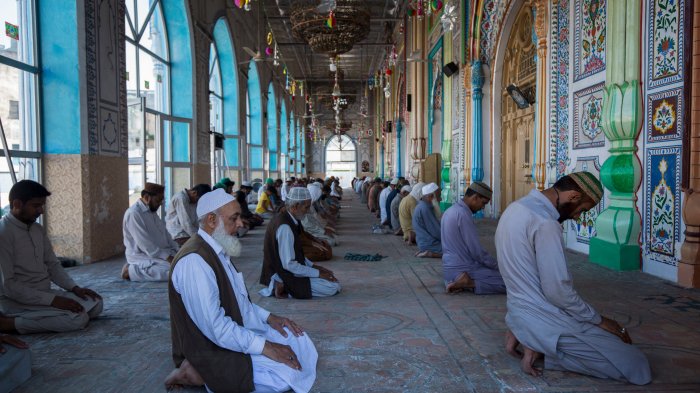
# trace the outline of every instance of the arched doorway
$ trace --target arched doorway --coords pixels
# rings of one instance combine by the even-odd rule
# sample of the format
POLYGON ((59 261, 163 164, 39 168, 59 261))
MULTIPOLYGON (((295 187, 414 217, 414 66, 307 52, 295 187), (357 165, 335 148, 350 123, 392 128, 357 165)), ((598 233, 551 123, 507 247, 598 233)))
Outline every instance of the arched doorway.
POLYGON ((528 5, 523 5, 519 11, 508 39, 503 66, 502 83, 501 150, 501 189, 500 204, 502 212, 512 202, 527 194, 535 185, 533 180, 535 108, 532 104, 526 107, 519 107, 506 89, 511 84, 517 86, 525 95, 534 97, 536 73, 536 48, 533 42, 533 21, 532 8, 528 5))
POLYGON ((353 141, 346 135, 332 136, 327 143, 325 153, 326 170, 325 172, 327 177, 334 176, 340 179, 339 185, 344 188, 351 186, 352 178, 356 175, 357 165, 357 160, 356 147, 353 141))

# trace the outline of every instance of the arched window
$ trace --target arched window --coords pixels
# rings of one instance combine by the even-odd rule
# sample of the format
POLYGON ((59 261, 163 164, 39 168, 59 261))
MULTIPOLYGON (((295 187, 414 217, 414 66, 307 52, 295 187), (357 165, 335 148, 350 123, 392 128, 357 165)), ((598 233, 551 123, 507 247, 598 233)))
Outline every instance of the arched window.
POLYGON ((183 0, 126 0, 125 27, 126 32, 127 102, 129 109, 128 125, 129 179, 130 196, 135 199, 146 181, 162 183, 166 188, 166 204, 173 191, 190 186, 192 177, 191 160, 192 75, 192 64, 188 15, 183 0), (178 86, 177 94, 171 95, 171 83, 178 86))
POLYGON ((340 187, 349 187, 352 179, 356 174, 357 162, 356 147, 353 141, 346 135, 332 136, 327 142, 325 154, 326 154, 325 169, 326 176, 334 176, 340 178, 340 187))
POLYGON ((216 182, 223 177, 228 177, 240 184, 240 140, 238 118, 238 84, 236 63, 228 24, 224 18, 220 18, 215 25, 213 33, 214 40, 210 49, 210 127, 223 141, 223 146, 218 148, 213 140, 211 145, 213 153, 212 181, 216 182))
POLYGON ((9 191, 13 184, 11 173, 15 175, 17 180, 28 179, 39 180, 39 159, 38 126, 37 122, 38 112, 37 79, 40 71, 36 60, 37 42, 35 34, 35 8, 34 1, 1 1, 0 15, 5 23, 5 33, 0 38, 0 86, 2 86, 2 97, 0 101, 0 115, 12 161, 13 167, 11 172, 3 150, 0 149, 0 189, 1 206, 7 205, 9 191))
POLYGON ((247 124, 248 160, 248 165, 251 179, 263 178, 264 174, 264 157, 263 144, 262 121, 262 107, 261 92, 256 63, 250 60, 249 65, 247 89, 247 115, 248 119, 247 124))
POLYGON ((294 113, 290 113, 289 136, 289 145, 288 149, 289 153, 289 163, 290 163, 289 167, 288 172, 292 173, 295 175, 297 174, 296 169, 297 154, 296 153, 296 138, 295 134, 296 128, 296 123, 294 113))
POLYGON ((268 88, 267 97, 267 139, 268 161, 269 177, 277 178, 279 176, 277 172, 278 170, 278 131, 277 110, 274 87, 271 81, 268 88))
POLYGON ((286 102, 283 98, 280 107, 280 165, 280 169, 282 177, 290 177, 287 174, 288 167, 287 163, 289 158, 288 151, 288 140, 289 120, 287 115, 286 102))

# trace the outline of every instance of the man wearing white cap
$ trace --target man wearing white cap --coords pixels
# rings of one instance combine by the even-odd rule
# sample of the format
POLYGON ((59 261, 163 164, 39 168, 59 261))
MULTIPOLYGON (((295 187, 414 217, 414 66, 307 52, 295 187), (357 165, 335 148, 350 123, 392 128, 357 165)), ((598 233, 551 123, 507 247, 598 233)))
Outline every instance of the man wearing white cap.
POLYGON ((441 220, 441 237, 443 253, 442 260, 444 277, 447 293, 453 293, 471 289, 476 295, 506 293, 505 284, 498 269, 498 264, 496 258, 492 256, 481 246, 478 236, 476 225, 473 218, 473 214, 483 209, 490 201, 492 196, 492 190, 488 185, 482 182, 474 182, 467 189, 463 198, 448 208, 441 220))
POLYGON ((411 191, 408 196, 404 198, 399 206, 399 218, 403 235, 404 241, 410 244, 415 244, 415 233, 413 230, 412 217, 418 202, 419 202, 422 195, 422 189, 425 183, 419 182, 413 186, 411 191))
POLYGON ((301 221, 304 231, 316 238, 328 242, 329 245, 334 246, 338 246, 337 242, 335 232, 332 228, 328 227, 326 222, 322 219, 314 208, 313 203, 319 200, 322 194, 321 186, 317 183, 313 183, 306 186, 311 196, 312 205, 309 209, 308 212, 301 221))
POLYGON ((274 217, 267 226, 264 242, 263 255, 263 266, 259 283, 268 286, 259 292, 264 296, 274 295, 283 298, 286 293, 297 299, 308 299, 312 297, 332 296, 339 292, 341 288, 332 271, 313 263, 304 256, 301 238, 302 227, 301 222, 311 206, 311 195, 308 188, 303 187, 293 187, 287 196, 286 208, 274 217))
POLYGON ((239 203, 221 188, 202 196, 197 207, 199 230, 180 250, 172 265, 169 293, 173 357, 177 368, 165 380, 166 388, 182 385, 205 386, 208 391, 286 391, 305 392, 310 390, 315 380, 318 354, 312 342, 299 326, 289 319, 272 314, 251 302, 242 276, 230 259, 240 254, 240 242, 233 236, 242 225, 239 203))
POLYGON ((433 201, 437 196, 440 191, 439 187, 434 183, 430 183, 422 187, 422 196, 415 209, 412 220, 412 225, 416 235, 416 240, 419 250, 415 255, 419 257, 440 258, 442 257, 440 222, 437 217, 433 205, 433 201))
POLYGON ((394 178, 389 182, 388 187, 386 187, 380 192, 379 197, 380 221, 380 225, 385 225, 389 224, 387 220, 389 216, 390 212, 387 208, 386 203, 390 193, 395 189, 398 182, 398 178, 394 178))
POLYGON ((391 225, 395 235, 399 236, 404 234, 402 233, 399 215, 399 207, 402 200, 407 196, 408 196, 412 189, 411 185, 404 185, 400 190, 396 197, 391 201, 390 209, 391 225))

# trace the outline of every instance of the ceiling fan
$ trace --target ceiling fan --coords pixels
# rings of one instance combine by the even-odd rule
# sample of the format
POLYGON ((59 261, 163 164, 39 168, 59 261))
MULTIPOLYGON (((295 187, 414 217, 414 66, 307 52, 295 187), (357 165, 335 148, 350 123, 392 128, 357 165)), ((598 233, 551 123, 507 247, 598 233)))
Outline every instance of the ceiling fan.
POLYGON ((266 57, 260 50, 260 14, 261 6, 258 6, 257 25, 257 50, 250 49, 252 48, 245 46, 244 45, 243 50, 252 57, 247 60, 242 61, 238 63, 239 65, 246 64, 250 62, 273 62, 274 59, 266 57))

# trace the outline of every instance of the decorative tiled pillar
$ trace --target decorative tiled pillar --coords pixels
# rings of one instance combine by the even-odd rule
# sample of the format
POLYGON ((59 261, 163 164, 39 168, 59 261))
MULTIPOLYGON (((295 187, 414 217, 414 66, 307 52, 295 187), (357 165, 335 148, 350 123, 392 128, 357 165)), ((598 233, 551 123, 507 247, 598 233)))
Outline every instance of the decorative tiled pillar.
POLYGON ((537 106, 536 111, 536 146, 534 175, 537 189, 541 191, 545 187, 547 162, 546 145, 547 141, 546 137, 547 123, 547 99, 548 95, 547 86, 547 67, 546 63, 548 47, 547 46, 547 20, 548 10, 547 8, 549 1, 543 0, 538 0, 536 7, 536 12, 535 29, 537 37, 537 56, 538 60, 537 64, 536 103, 537 106))
POLYGON ((471 181, 482 181, 484 176, 482 144, 482 130, 483 126, 482 117, 482 104, 483 94, 482 89, 484 82, 484 77, 481 60, 475 60, 472 64, 471 70, 472 106, 472 134, 471 181))
POLYGON ((637 148, 635 142, 641 129, 642 121, 640 73, 640 35, 626 33, 640 31, 641 13, 641 2, 637 0, 618 0, 607 4, 606 79, 603 104, 602 123, 606 137, 611 141, 610 155, 601 168, 601 182, 610 191, 609 207, 599 215, 595 225, 598 234, 591 239, 589 259, 593 262, 617 270, 636 270, 640 268, 640 247, 638 242, 640 231, 640 216, 636 209, 636 192, 641 182, 641 172, 640 161, 636 154, 637 148))
POLYGON ((396 177, 402 177, 402 169, 403 165, 401 157, 402 151, 402 140, 401 140, 403 125, 400 117, 395 117, 396 131, 396 153, 397 157, 396 166, 396 177))
POLYGON ((700 288, 700 61, 698 57, 700 53, 700 0, 694 0, 693 8, 692 47, 692 58, 691 117, 691 126, 687 129, 690 134, 690 146, 684 146, 690 150, 689 186, 685 193, 685 202, 682 209, 683 219, 686 226, 685 239, 681 247, 680 260, 678 264, 678 282, 681 286, 700 288))
POLYGON ((467 188, 471 182, 471 145, 471 135, 472 125, 471 110, 472 106, 471 97, 471 76, 470 67, 464 67, 464 77, 463 84, 464 82, 465 103, 464 107, 465 113, 464 117, 465 121, 465 125, 463 131, 465 140, 464 147, 465 145, 464 158, 464 168, 463 172, 467 188))

